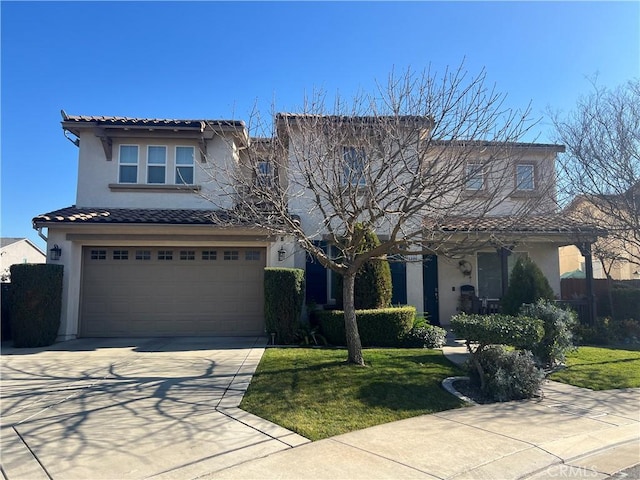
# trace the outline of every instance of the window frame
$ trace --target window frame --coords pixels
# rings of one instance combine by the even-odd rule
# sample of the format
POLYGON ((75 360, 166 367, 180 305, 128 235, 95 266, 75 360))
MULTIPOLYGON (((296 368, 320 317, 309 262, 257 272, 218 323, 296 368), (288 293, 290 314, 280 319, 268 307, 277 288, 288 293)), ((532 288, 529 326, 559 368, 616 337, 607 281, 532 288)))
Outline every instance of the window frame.
POLYGON ((484 163, 478 162, 468 162, 465 166, 465 191, 470 192, 481 192, 486 190, 486 172, 484 163), (481 181, 481 186, 477 188, 472 186, 472 182, 476 182, 479 178, 481 181))
POLYGON ((515 190, 518 192, 532 192, 536 191, 537 187, 537 183, 536 179, 537 171, 536 164, 532 162, 524 162, 516 164, 515 169, 515 190), (530 178, 531 188, 524 188, 520 185, 523 183, 519 174, 519 169, 522 167, 530 167, 531 171, 529 178, 530 178))
POLYGON ((150 185, 162 185, 166 184, 167 170, 167 147, 164 145, 147 145, 147 153, 146 172, 147 174, 146 183, 150 185), (163 163, 151 163, 151 149, 163 149, 164 153, 163 163), (151 169, 160 169, 160 167, 163 171, 162 180, 161 182, 151 182, 150 180, 151 174, 150 176, 151 169))
POLYGON ((350 185, 356 187, 367 187, 367 179, 365 174, 367 158, 366 150, 362 147, 344 145, 342 149, 343 175, 342 180, 343 185, 350 185))
POLYGON ((135 184, 139 184, 139 173, 140 153, 140 149, 139 145, 135 144, 120 144, 118 150, 118 183, 128 185, 135 184), (128 147, 130 148, 135 147, 136 151, 136 156, 135 163, 129 162, 123 162, 123 147, 128 147), (123 181, 123 177, 122 172, 123 167, 135 168, 135 181, 123 181))
POLYGON ((174 175, 175 185, 195 185, 195 147, 187 145, 176 145, 174 149, 174 175), (190 149, 192 153, 191 160, 191 164, 182 163, 178 164, 178 151, 181 149, 190 149), (184 178, 179 169, 191 169, 191 182, 189 183, 180 180, 184 178))

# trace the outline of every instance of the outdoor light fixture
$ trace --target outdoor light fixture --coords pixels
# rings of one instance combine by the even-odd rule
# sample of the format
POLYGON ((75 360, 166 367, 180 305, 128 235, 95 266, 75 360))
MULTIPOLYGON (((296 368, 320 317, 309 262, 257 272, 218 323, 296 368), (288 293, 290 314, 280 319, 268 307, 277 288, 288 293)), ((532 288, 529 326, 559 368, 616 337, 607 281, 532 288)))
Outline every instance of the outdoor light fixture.
POLYGON ((60 247, 56 244, 54 244, 53 248, 50 249, 50 259, 54 261, 58 261, 60 259, 62 251, 60 247))
POLYGON ((278 262, 279 260, 281 262, 285 260, 286 252, 283 247, 278 250, 278 262))

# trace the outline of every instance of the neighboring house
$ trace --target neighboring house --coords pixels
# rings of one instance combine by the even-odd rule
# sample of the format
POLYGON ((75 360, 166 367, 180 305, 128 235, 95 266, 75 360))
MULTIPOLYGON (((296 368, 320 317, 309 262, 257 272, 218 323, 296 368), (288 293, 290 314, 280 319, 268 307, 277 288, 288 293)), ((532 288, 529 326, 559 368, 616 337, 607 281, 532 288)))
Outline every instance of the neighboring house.
MULTIPOLYGON (((171 120, 94 116, 70 116, 63 113, 62 127, 66 136, 79 147, 77 196, 75 205, 34 217, 33 225, 41 233, 47 229, 48 249, 59 246, 60 258, 47 261, 65 265, 60 338, 189 335, 264 335, 263 269, 267 266, 299 267, 307 270, 307 300, 320 304, 333 303, 334 276, 304 255, 290 238, 270 234, 240 220, 229 226, 235 193, 220 186, 229 184, 213 166, 227 165, 227 173, 236 171, 247 148, 268 149, 269 139, 250 139, 243 122, 232 120, 171 120)), ((462 237, 507 239, 510 249, 484 242, 482 248, 454 258, 443 256, 393 258, 394 303, 406 303, 430 314, 431 320, 445 324, 460 306, 461 292, 473 288, 475 297, 496 300, 503 294, 510 269, 518 255, 528 255, 541 267, 558 296, 560 292, 558 247, 575 242, 584 227, 559 215, 538 215, 522 224, 499 211, 477 223, 461 217, 440 226, 453 242, 462 237)), ((523 168, 514 172, 514 181, 520 180, 523 186, 508 202, 525 202, 533 195, 551 195, 549 204, 554 202, 554 191, 541 188, 553 181, 555 156, 563 147, 555 145, 516 144, 523 168)), ((287 172, 273 172, 267 158, 257 168, 258 183, 286 182, 287 172)), ((306 217, 305 198, 294 198, 290 204, 291 212, 310 228, 317 228, 317 220, 306 217)), ((471 195, 491 186, 482 175, 468 186, 471 195)), ((459 148, 490 148, 494 146, 480 143, 459 148)), ((316 238, 319 245, 324 241, 321 234, 316 238)))
MULTIPOLYGON (((590 221, 596 223, 601 227, 609 232, 607 236, 600 238, 594 243, 591 254, 593 266, 593 274, 594 278, 604 279, 610 276, 612 280, 632 280, 640 278, 640 234, 638 221, 640 198, 639 188, 635 187, 635 196, 631 189, 623 196, 587 196, 581 195, 575 198, 564 210, 565 215, 579 221, 590 221)), ((585 258, 582 252, 574 244, 560 248, 560 270, 561 276, 577 270, 584 271, 585 258)))
POLYGON ((46 263, 46 255, 42 250, 27 238, 20 238, 2 237, 0 240, 0 268, 2 280, 4 282, 10 281, 10 266, 15 264, 28 263, 46 263))

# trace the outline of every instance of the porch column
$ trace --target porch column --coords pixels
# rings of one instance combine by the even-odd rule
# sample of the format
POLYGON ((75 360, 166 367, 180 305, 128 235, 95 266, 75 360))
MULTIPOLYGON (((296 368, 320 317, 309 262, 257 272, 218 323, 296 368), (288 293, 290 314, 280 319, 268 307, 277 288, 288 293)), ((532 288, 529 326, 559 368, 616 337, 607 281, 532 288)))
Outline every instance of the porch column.
POLYGON ((597 317, 596 303, 596 299, 594 294, 593 281, 592 249, 591 248, 592 244, 589 242, 582 242, 576 245, 585 259, 585 273, 586 279, 587 301, 587 311, 588 321, 590 325, 595 325, 596 315, 597 317))
POLYGON ((503 247, 498 248, 498 253, 500 257, 501 270, 502 292, 502 297, 504 298, 507 292, 508 286, 509 275, 508 266, 508 258, 512 253, 512 247, 503 247))

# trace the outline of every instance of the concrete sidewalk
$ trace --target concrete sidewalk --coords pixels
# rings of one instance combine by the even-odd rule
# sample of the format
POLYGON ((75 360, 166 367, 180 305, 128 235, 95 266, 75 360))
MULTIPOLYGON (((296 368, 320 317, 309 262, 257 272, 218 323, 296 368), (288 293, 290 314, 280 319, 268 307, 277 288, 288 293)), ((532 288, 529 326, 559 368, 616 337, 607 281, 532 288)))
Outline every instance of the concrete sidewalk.
MULTIPOLYGON (((554 382, 546 382, 543 400, 535 400, 481 405, 422 416, 369 428, 304 445, 206 475, 203 479, 399 479, 406 478, 461 479, 531 479, 576 478, 603 479, 640 462, 640 389, 617 390, 596 392, 554 382)), ((444 349, 445 354, 455 362, 463 361, 466 355, 462 343, 451 342, 444 349)))

